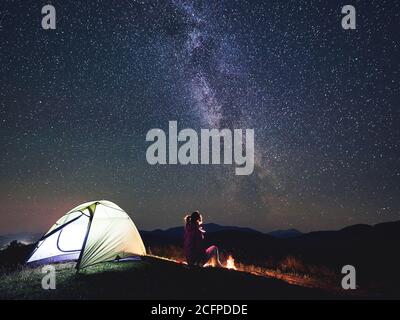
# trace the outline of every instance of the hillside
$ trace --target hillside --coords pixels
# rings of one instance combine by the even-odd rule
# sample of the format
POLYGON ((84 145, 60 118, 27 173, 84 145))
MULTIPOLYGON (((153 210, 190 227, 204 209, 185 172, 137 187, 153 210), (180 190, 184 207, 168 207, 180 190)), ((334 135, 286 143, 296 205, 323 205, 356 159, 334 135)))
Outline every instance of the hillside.
MULTIPOLYGON (((372 293, 388 297, 400 297, 400 277, 398 273, 400 266, 400 257, 397 253, 397 246, 400 241, 400 221, 378 224, 374 226, 364 225, 355 225, 336 231, 321 231, 304 234, 291 238, 282 239, 258 232, 243 232, 233 229, 222 230, 214 232, 207 232, 206 239, 209 245, 214 244, 218 245, 223 255, 232 254, 236 261, 282 272, 287 272, 319 278, 323 282, 329 282, 339 287, 342 276, 341 270, 344 265, 353 265, 357 272, 357 283, 359 287, 372 293)), ((152 253, 169 258, 184 259, 182 249, 182 238, 171 237, 162 232, 143 234, 143 240, 152 253)))
POLYGON ((331 293, 317 289, 311 289, 288 284, 280 280, 252 275, 247 273, 224 269, 208 268, 198 268, 190 269, 183 265, 152 257, 145 257, 141 262, 103 263, 86 269, 76 274, 73 263, 65 263, 56 265, 56 290, 42 290, 41 285, 42 274, 40 267, 34 268, 20 268, 16 271, 0 276, 0 299, 284 299, 305 299, 318 298, 325 299, 337 297, 331 293))
MULTIPOLYGON (((277 281, 283 289, 287 284, 275 279, 281 279, 291 284, 298 284, 306 287, 327 289, 333 292, 341 292, 340 284, 342 279, 341 268, 348 263, 356 268, 358 293, 371 297, 400 298, 400 277, 398 273, 400 266, 400 258, 397 252, 397 245, 400 241, 400 221, 377 224, 376 226, 362 225, 350 226, 337 231, 318 231, 287 238, 279 238, 249 229, 236 227, 224 227, 216 225, 207 225, 206 243, 215 244, 220 248, 222 262, 232 255, 239 270, 249 272, 254 275, 235 273, 233 277, 239 281, 233 285, 240 288, 242 279, 246 284, 258 274, 268 277, 256 277, 257 282, 270 284, 272 280, 277 281)), ((140 233, 149 254, 181 262, 185 260, 182 248, 182 227, 140 233)), ((12 275, 10 282, 18 288, 18 269, 22 272, 22 277, 30 277, 22 263, 33 247, 14 242, 0 253, 0 267, 3 275, 12 275)), ((190 276, 185 277, 186 272, 198 274, 193 270, 188 271, 183 266, 164 261, 146 257, 143 262, 135 265, 145 267, 140 277, 150 276, 157 279, 158 275, 151 272, 156 271, 178 284, 179 289, 181 279, 191 282, 190 276)), ((221 279, 231 271, 225 270, 206 270, 204 274, 200 272, 200 280, 218 282, 219 276, 215 279, 207 273, 221 272, 221 279)), ((219 291, 210 284, 203 291, 210 295, 219 291)), ((255 292, 255 296, 260 297, 270 294, 267 287, 265 293, 255 292)), ((74 273, 73 268, 62 267, 63 273, 74 273)), ((291 296, 292 290, 282 292, 291 296)), ((101 273, 107 270, 99 266, 101 273)), ((230 286, 220 282, 220 286, 230 286)), ((113 269, 115 265, 108 265, 113 269)), ((220 294, 226 295, 221 290, 220 294)), ((260 284, 260 290, 264 287, 260 284)))

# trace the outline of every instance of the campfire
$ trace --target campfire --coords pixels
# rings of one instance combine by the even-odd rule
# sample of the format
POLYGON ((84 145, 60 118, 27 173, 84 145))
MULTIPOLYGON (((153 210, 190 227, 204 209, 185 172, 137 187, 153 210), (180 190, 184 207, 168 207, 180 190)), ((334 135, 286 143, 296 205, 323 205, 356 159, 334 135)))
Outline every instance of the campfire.
POLYGON ((235 262, 234 258, 230 255, 229 256, 226 263, 226 268, 229 269, 237 270, 236 265, 235 267, 235 262))
POLYGON ((215 267, 217 266, 217 262, 215 258, 212 258, 212 259, 207 262, 207 263, 202 266, 204 267, 215 267))
MULTIPOLYGON (((224 266, 224 268, 233 270, 237 270, 237 268, 235 265, 235 261, 231 254, 229 255, 224 266)), ((211 260, 206 263, 203 267, 215 267, 217 266, 217 262, 215 258, 212 258, 211 260)))

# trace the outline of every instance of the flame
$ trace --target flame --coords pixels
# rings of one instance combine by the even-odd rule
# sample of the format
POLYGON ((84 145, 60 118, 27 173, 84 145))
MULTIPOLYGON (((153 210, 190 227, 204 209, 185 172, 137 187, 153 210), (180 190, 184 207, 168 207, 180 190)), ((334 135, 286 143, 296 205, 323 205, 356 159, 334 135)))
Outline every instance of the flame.
MULTIPOLYGON (((231 254, 230 256, 229 254, 227 261, 226 262, 225 268, 233 270, 237 270, 237 268, 235 265, 235 261, 231 254)), ((217 261, 215 257, 212 257, 207 263, 202 266, 205 267, 215 267, 218 265, 217 261)))
POLYGON ((236 265, 235 267, 235 262, 234 258, 230 255, 229 256, 226 263, 226 268, 228 269, 237 270, 236 265))
POLYGON ((210 259, 207 263, 202 266, 204 267, 216 267, 217 263, 216 259, 214 257, 210 259))

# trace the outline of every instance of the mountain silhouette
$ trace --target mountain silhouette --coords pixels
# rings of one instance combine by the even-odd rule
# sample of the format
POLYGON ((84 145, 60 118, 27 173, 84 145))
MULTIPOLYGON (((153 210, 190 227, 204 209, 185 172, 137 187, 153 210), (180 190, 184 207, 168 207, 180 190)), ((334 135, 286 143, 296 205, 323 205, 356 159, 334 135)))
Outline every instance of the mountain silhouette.
POLYGON ((288 229, 286 230, 278 230, 270 232, 268 234, 274 237, 279 238, 292 238, 297 237, 304 234, 296 229, 288 229))

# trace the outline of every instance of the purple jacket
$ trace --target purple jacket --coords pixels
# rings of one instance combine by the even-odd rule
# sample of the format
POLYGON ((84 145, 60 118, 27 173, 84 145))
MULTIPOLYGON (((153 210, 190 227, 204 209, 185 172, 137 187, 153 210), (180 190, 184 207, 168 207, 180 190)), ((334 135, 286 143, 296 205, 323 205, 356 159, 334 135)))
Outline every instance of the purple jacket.
POLYGON ((190 223, 185 227, 184 236, 184 251, 186 258, 188 264, 192 264, 204 261, 205 255, 204 235, 205 231, 199 225, 190 223))

